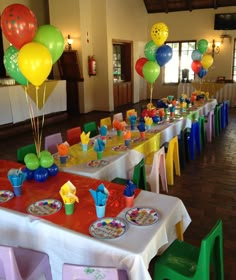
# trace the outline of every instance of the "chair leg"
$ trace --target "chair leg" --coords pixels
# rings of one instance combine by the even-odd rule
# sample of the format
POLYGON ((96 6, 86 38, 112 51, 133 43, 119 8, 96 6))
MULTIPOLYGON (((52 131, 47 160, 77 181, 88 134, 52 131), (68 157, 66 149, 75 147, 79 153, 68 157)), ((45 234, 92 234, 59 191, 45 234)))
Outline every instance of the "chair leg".
POLYGON ((159 172, 161 180, 162 188, 164 192, 165 190, 167 194, 168 192, 168 187, 167 183, 166 170, 165 158, 165 154, 162 154, 160 157, 159 172))

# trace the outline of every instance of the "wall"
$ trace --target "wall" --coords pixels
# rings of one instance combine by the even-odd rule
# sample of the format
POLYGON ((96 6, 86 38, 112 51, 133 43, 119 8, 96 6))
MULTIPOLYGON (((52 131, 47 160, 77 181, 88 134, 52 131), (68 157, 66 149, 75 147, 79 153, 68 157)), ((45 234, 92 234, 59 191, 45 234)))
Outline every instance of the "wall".
MULTIPOLYGON (((227 34, 232 36, 231 43, 228 39, 224 39, 224 43, 221 47, 220 53, 215 55, 213 65, 209 69, 208 73, 205 77, 206 80, 215 80, 217 76, 226 76, 227 79, 232 79, 233 47, 233 40, 236 36, 236 30, 230 30, 226 31, 220 30, 214 30, 214 15, 217 13, 236 13, 236 6, 232 7, 213 9, 195 10, 191 12, 177 12, 165 14, 149 14, 148 19, 148 31, 150 34, 151 27, 158 22, 163 22, 169 27, 169 35, 167 41, 182 40, 195 40, 206 39, 209 43, 214 39, 220 42, 220 35, 227 34)), ((161 67, 161 73, 156 82, 153 94, 154 99, 171 94, 177 94, 177 86, 173 86, 163 85, 163 71, 161 67)))

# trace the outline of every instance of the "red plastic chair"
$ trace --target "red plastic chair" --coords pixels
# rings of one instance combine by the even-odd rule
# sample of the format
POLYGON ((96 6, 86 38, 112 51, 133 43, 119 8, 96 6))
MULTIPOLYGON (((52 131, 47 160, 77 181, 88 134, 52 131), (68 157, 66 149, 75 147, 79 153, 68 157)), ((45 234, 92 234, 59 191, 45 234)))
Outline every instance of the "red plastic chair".
POLYGON ((67 130, 66 133, 66 140, 69 144, 70 145, 78 144, 81 140, 80 138, 81 132, 81 127, 79 126, 77 127, 75 127, 67 130))
POLYGON ((45 136, 45 150, 49 151, 52 155, 53 154, 57 153, 58 149, 57 151, 57 144, 61 144, 63 142, 62 138, 62 134, 60 133, 56 133, 48 136, 45 136))
POLYGON ((6 246, 0 245, 0 279, 13 280, 35 280, 44 275, 46 280, 52 280, 51 270, 49 262, 49 258, 47 254, 23 248, 6 246))
POLYGON ((72 279, 81 280, 104 279, 105 280, 128 280, 128 278, 127 274, 125 270, 120 270, 116 268, 112 267, 97 267, 68 264, 64 264, 63 267, 63 271, 62 280, 74 280, 72 279))

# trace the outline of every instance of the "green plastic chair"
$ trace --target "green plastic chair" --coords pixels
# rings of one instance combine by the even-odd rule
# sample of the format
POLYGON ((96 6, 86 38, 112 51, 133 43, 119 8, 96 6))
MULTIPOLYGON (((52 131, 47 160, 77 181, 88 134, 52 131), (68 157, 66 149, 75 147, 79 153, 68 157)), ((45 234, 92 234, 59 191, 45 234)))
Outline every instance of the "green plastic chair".
MULTIPOLYGON (((144 159, 143 159, 136 165, 135 165, 134 169, 133 176, 132 180, 133 182, 137 187, 138 188, 143 190, 147 190, 146 176, 145 163, 144 159)), ((117 177, 111 181, 111 182, 123 185, 126 185, 128 179, 117 177)))
POLYGON ((210 280, 210 266, 212 265, 213 270, 214 274, 214 279, 220 280, 224 280, 223 252, 223 241, 222 224, 222 220, 218 220, 218 221, 214 227, 206 237, 202 240, 200 248, 194 246, 188 243, 179 240, 175 240, 165 252, 158 258, 154 265, 154 280, 160 280, 164 279, 175 280, 185 280, 189 279, 194 280, 210 280))
POLYGON ((83 129, 85 133, 88 133, 90 130, 90 138, 92 137, 96 137, 94 136, 98 135, 97 126, 95 121, 90 122, 86 123, 83 125, 83 129))
POLYGON ((216 106, 214 110, 214 112, 215 120, 214 118, 215 124, 215 136, 219 136, 221 132, 221 105, 219 104, 217 105, 216 106))
POLYGON ((24 146, 17 149, 17 161, 21 163, 24 163, 24 159, 25 155, 29 154, 27 153, 32 153, 37 154, 35 144, 30 144, 25 146, 24 146))
POLYGON ((198 119, 198 120, 200 127, 200 134, 201 148, 202 148, 206 145, 207 141, 206 134, 206 127, 205 122, 206 124, 206 120, 205 116, 200 116, 198 119))

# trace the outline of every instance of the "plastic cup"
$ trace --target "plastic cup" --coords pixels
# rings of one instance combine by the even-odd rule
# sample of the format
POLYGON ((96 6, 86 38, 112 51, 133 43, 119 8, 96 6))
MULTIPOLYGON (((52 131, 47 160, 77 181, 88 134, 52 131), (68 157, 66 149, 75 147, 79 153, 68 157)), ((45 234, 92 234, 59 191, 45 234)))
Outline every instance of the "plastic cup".
POLYGON ((97 151, 97 159, 99 160, 103 158, 103 151, 99 151, 98 153, 97 151))
POLYGON ((145 131, 141 132, 140 131, 140 136, 141 138, 145 138, 145 131))
POLYGON ((96 205, 96 214, 98 218, 103 218, 105 215, 106 205, 102 205, 100 206, 96 205))
POLYGON ((151 129, 151 125, 146 125, 147 130, 150 130, 151 129))
POLYGON ((133 207, 134 203, 134 195, 132 196, 125 196, 125 202, 126 208, 130 208, 133 207))
POLYGON ((62 164, 66 164, 68 156, 60 156, 60 163, 62 164))
POLYGON ((130 145, 131 140, 129 139, 125 139, 124 142, 125 146, 129 147, 130 145))
POLYGON ((13 189, 15 196, 21 196, 22 192, 22 185, 18 186, 13 186, 13 189))
POLYGON ((74 203, 68 203, 64 204, 65 206, 65 214, 68 215, 72 215, 74 211, 74 203))
POLYGON ((121 136, 122 134, 122 130, 117 130, 117 136, 121 136))
POLYGON ((82 151, 87 151, 88 149, 88 144, 82 144, 82 151))

